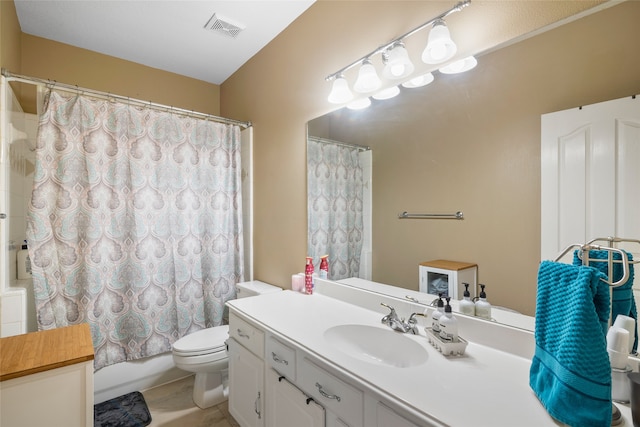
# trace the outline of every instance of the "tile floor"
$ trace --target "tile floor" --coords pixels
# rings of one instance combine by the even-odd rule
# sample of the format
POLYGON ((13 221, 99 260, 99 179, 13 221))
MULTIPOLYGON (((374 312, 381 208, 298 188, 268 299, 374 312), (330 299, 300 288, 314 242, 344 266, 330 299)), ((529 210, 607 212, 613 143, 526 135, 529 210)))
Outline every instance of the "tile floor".
POLYGON ((147 390, 142 392, 152 417, 152 422, 148 427, 240 427, 228 412, 228 405, 226 401, 218 405, 204 410, 200 409, 193 403, 192 396, 194 376, 190 376, 183 379, 147 390))

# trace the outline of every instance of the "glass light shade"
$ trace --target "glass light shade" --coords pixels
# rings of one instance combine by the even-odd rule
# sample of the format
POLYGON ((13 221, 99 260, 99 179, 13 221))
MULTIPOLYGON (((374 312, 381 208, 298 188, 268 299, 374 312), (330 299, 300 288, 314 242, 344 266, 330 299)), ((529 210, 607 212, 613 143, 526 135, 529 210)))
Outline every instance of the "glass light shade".
POLYGON ((354 91, 361 93, 367 93, 372 92, 376 90, 380 87, 382 82, 378 76, 375 67, 367 60, 363 62, 363 63, 359 71, 357 79, 354 85, 354 91))
POLYGON ((424 86, 434 81, 434 77, 432 73, 428 73, 421 75, 411 79, 408 81, 403 83, 402 86, 406 88, 415 88, 424 86))
POLYGON ((440 72, 446 74, 452 74, 461 73, 472 69, 477 65, 477 61, 474 56, 469 56, 469 57, 456 61, 446 66, 439 69, 440 72))
POLYGON ((347 82, 344 76, 339 76, 335 78, 332 87, 332 89, 328 97, 328 102, 335 104, 340 104, 348 102, 353 99, 353 95, 350 90, 347 82))
POLYGON ((401 79, 410 75, 414 70, 414 66, 409 57, 406 49, 403 45, 399 44, 386 51, 385 66, 382 73, 384 78, 391 80, 401 79))
POLYGON ((454 56, 458 48, 451 38, 449 31, 444 21, 438 19, 433 25, 428 37, 428 42, 422 54, 422 62, 429 64, 437 64, 445 62, 454 56))
POLYGON ((354 110, 358 110, 366 108, 370 106, 371 102, 370 98, 366 97, 367 98, 359 99, 355 100, 348 104, 347 103, 347 108, 354 110))
POLYGON ((393 86, 388 88, 386 88, 372 96, 374 97, 372 98, 379 100, 384 100, 392 98, 396 96, 400 93, 400 90, 398 86, 393 86))

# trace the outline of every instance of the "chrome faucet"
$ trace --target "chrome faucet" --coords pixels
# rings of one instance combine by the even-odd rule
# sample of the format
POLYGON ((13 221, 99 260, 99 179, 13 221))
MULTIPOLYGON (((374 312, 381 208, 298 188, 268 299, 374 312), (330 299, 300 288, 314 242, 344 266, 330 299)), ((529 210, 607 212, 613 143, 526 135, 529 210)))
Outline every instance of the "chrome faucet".
POLYGON ((389 309, 390 313, 386 315, 381 319, 381 323, 382 323, 388 326, 392 329, 399 332, 405 333, 410 332, 417 335, 419 334, 418 330, 417 321, 415 318, 416 315, 424 315, 421 313, 412 313, 407 323, 403 319, 399 318, 394 308, 391 306, 381 302, 381 305, 389 309))

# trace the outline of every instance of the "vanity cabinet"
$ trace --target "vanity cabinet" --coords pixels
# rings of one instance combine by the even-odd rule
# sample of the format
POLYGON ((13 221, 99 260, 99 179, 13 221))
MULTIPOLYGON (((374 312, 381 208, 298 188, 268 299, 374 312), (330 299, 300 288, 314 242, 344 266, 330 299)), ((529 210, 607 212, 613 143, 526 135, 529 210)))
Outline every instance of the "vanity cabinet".
POLYGON ((229 363, 229 411, 242 427, 365 427, 424 427, 424 424, 414 424, 384 403, 367 393, 366 389, 350 382, 344 375, 284 337, 263 330, 232 312, 230 316, 229 363))

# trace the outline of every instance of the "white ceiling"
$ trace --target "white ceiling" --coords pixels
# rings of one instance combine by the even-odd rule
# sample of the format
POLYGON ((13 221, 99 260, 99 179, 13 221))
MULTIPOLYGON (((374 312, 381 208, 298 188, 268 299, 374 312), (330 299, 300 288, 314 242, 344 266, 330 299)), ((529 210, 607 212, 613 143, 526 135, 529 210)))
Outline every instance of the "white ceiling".
POLYGON ((14 0, 22 32, 201 80, 215 84, 221 84, 308 8, 316 0, 283 0, 279 1, 261 0, 256 1, 242 0, 218 1, 202 0, 14 0), (244 28, 236 38, 218 34, 204 28, 213 13, 244 28))

